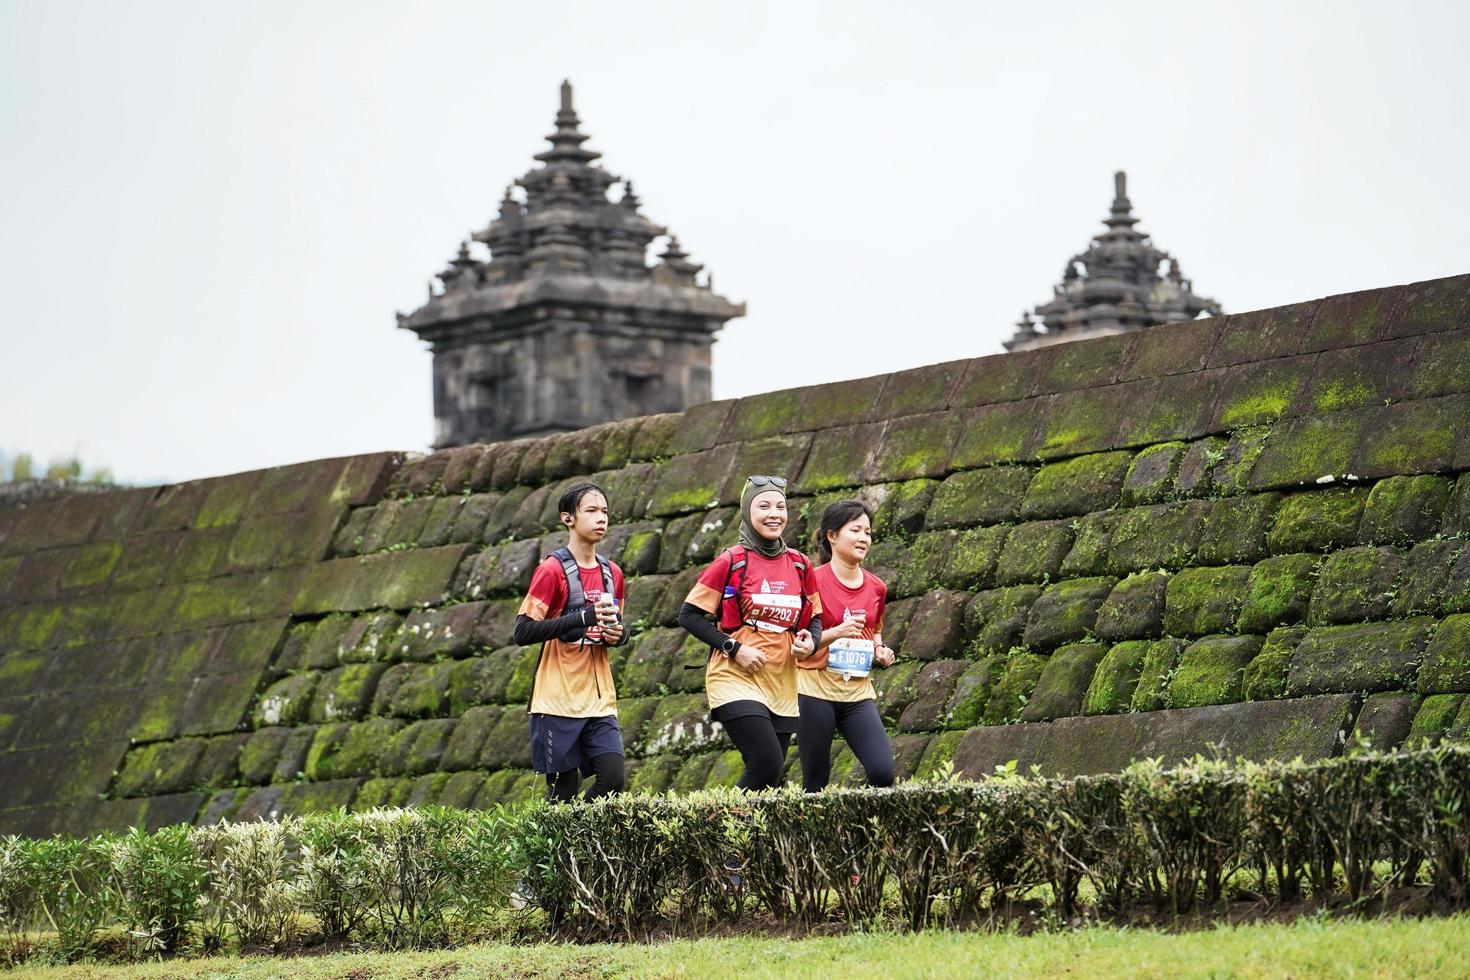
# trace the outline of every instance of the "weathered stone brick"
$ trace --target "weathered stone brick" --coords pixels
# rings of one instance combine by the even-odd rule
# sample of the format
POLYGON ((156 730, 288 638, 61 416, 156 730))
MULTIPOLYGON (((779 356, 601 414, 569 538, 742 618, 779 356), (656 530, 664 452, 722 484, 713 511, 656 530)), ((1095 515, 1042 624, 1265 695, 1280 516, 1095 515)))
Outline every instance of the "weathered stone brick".
POLYGON ((1318 555, 1296 554, 1272 557, 1258 563, 1251 569, 1236 628, 1241 633, 1264 633, 1277 626, 1298 622, 1306 617, 1321 560, 1318 555))
POLYGON ((1173 491, 1176 477, 1187 446, 1181 442, 1169 442, 1148 447, 1140 451, 1131 461, 1121 490, 1121 501, 1124 506, 1136 506, 1163 502, 1173 491))
POLYGON ((1354 447, 1363 439, 1371 410, 1349 410, 1321 415, 1311 415, 1288 420, 1273 429, 1272 435, 1251 472, 1248 485, 1253 490, 1282 489, 1314 485, 1327 478, 1340 478, 1349 473, 1361 473, 1354 465, 1354 447))
POLYGON ((655 754, 663 752, 689 753, 704 750, 723 740, 718 729, 709 717, 704 698, 698 695, 669 695, 662 699, 645 728, 641 744, 635 748, 641 754, 655 754))
POLYGON ((1201 529, 1197 559, 1204 564, 1234 564, 1256 562, 1268 554, 1266 535, 1283 500, 1279 493, 1262 493, 1213 501, 1201 529))
MULTIPOLYGON (((1053 459, 1109 450, 1126 443, 1121 442, 1118 433, 1131 408, 1128 400, 1138 394, 1133 389, 1153 382, 1141 382, 1132 384, 1064 392, 1046 397, 1041 417, 1034 452, 1036 459, 1053 459)), ((1156 438, 1143 441, 1161 441, 1156 438)))
POLYGON ((809 434, 794 434, 757 439, 730 448, 734 450, 735 464, 719 497, 724 502, 738 502, 746 479, 751 475, 778 475, 791 480, 801 471, 814 438, 809 434))
POLYGON ((970 598, 967 593, 945 590, 929 592, 920 599, 904 637, 902 652, 904 656, 924 660, 961 657, 964 634, 962 628, 965 607, 970 598))
MULTIPOLYGON (((1226 455, 1229 439, 1211 436, 1189 443, 1178 462, 1172 486, 1166 489, 1166 493, 1185 498, 1195 498, 1209 496, 1213 490, 1213 480, 1216 468, 1221 465, 1226 455)), ((1127 487, 1125 483, 1125 502, 1127 499, 1127 487)), ((1157 501, 1139 501, 1140 503, 1157 501)))
POLYGON ((978 724, 993 690, 1004 670, 1005 661, 1002 655, 990 655, 967 665, 956 681, 954 690, 946 709, 946 728, 963 730, 978 724))
POLYGON ((506 768, 530 768, 529 717, 520 705, 505 709, 487 736, 481 748, 479 767, 491 771, 506 768))
POLYGON ((1470 549, 1463 540, 1427 541, 1415 546, 1407 557, 1403 574, 1398 583, 1398 596, 1393 608, 1395 617, 1409 616, 1424 613, 1434 614, 1455 613, 1470 610, 1470 549))
POLYGON ((1410 372, 1404 370, 1404 364, 1412 357, 1415 340, 1399 340, 1335 350, 1323 354, 1318 358, 1313 378, 1296 402, 1293 414, 1314 414, 1380 405, 1399 400, 1408 393, 1410 372))
POLYGON ((1222 382, 1222 372, 1207 370, 1194 375, 1143 380, 1118 386, 1117 409, 1122 420, 1114 445, 1121 447, 1142 447, 1162 442, 1196 439, 1210 432, 1211 406, 1222 382))
POLYGON ((1265 364, 1257 363, 1235 367, 1225 372, 1211 430, 1226 431, 1241 427, 1273 422, 1285 416, 1296 401, 1315 371, 1317 356, 1313 354, 1275 360, 1265 364))
POLYGON ((660 555, 658 571, 672 573, 692 564, 707 565, 732 540, 739 523, 738 508, 720 508, 672 520, 665 528, 659 545, 660 555))
POLYGON ((1111 646, 1098 662, 1083 699, 1081 713, 1090 715, 1122 713, 1128 710, 1139 680, 1150 641, 1130 640, 1111 646))
POLYGON ((1019 720, 1046 666, 1046 658, 1030 652, 1020 651, 1008 657, 1004 672, 992 692, 982 717, 983 723, 987 725, 1009 724, 1019 720))
POLYGON ((1461 614, 1448 617, 1438 625, 1426 649, 1423 663, 1419 670, 1417 690, 1422 694, 1437 694, 1470 691, 1470 614, 1461 614))
POLYGON ((1126 515, 1127 511, 1104 511, 1087 515, 1072 522, 1074 533, 1073 544, 1061 566, 1061 575, 1065 578, 1084 577, 1106 574, 1109 570, 1109 550, 1113 533, 1126 515))
POLYGON ((1286 497, 1277 513, 1275 521, 1267 536, 1267 544, 1273 554, 1332 550, 1354 544, 1368 492, 1359 488, 1335 488, 1294 494, 1286 497))
MULTIPOLYGON (((938 480, 920 479, 866 488, 855 496, 868 503, 874 512, 872 524, 874 535, 880 537, 896 534, 911 535, 924 530, 926 526, 925 515, 941 484, 938 480)), ((851 496, 844 494, 839 496, 817 498, 821 506, 813 508, 807 526, 811 532, 819 526, 823 510, 826 505, 851 496)))
POLYGON ((1386 618, 1396 598, 1396 586, 1404 568, 1404 556, 1395 549, 1358 547, 1331 554, 1323 563, 1308 611, 1308 623, 1314 626, 1386 618))
POLYGON ((686 633, 680 628, 654 629, 637 639, 616 678, 619 693, 630 698, 663 693, 666 688, 671 671, 683 669, 679 659, 686 633))
POLYGON ((1294 697, 1310 694, 1356 691, 1368 692, 1412 688, 1433 624, 1433 620, 1421 618, 1399 622, 1324 627, 1310 630, 1293 652, 1288 682, 1288 694, 1294 697))
POLYGON ((1041 423, 1045 415, 1049 399, 1038 398, 983 406, 966 413, 949 465, 954 469, 968 469, 1000 463, 1008 463, 1029 458, 1036 443, 1041 423))
POLYGON ((1441 532, 1447 535, 1470 534, 1470 472, 1460 474, 1456 482, 1454 492, 1446 507, 1441 532))
POLYGON ((944 480, 935 494, 925 524, 935 529, 996 524, 1014 519, 1018 516, 1034 471, 1026 467, 1000 466, 956 473, 944 480))
POLYGON ((1181 653, 1187 645, 1185 640, 1165 638, 1160 640, 1150 641, 1144 652, 1142 665, 1129 710, 1135 712, 1148 712, 1168 707, 1168 687, 1181 653))
POLYGON ((1005 585, 1041 581, 1056 577, 1073 543, 1073 531, 1069 521, 1055 520, 1022 524, 1012 529, 1006 540, 997 563, 996 580, 998 584, 1005 585))
POLYGON ((966 634, 972 637, 972 650, 975 655, 1002 654, 1020 643, 1031 607, 1043 592, 1043 587, 1024 585, 980 592, 973 597, 966 608, 964 623, 966 634))
POLYGON ((1065 581, 1049 585, 1031 607, 1023 637, 1024 646, 1036 650, 1047 650, 1082 639, 1092 633, 1101 606, 1118 581, 1108 576, 1065 581))
POLYGON ((1108 509, 1117 504, 1125 476, 1128 471, 1131 454, 1124 452, 1104 452, 1044 465, 1030 483, 1022 502, 1020 516, 1024 519, 1075 516, 1108 509))
POLYGON ((1081 714, 1083 702, 1096 669, 1108 648, 1097 643, 1075 643, 1056 650, 1049 658, 1020 716, 1022 721, 1044 721, 1081 714))
POLYGON ((1431 399, 1403 402, 1372 409, 1372 415, 1361 440, 1354 444, 1353 472, 1366 480, 1389 476, 1444 472, 1459 468, 1464 461, 1462 447, 1464 419, 1470 418, 1470 394, 1457 394, 1431 399))
POLYGON ((611 527, 598 550, 622 567, 626 575, 632 577, 651 573, 657 570, 664 527, 656 522, 645 521, 618 525, 611 527))
POLYGON ((278 725, 296 725, 307 721, 312 700, 320 675, 312 672, 286 677, 274 683, 263 693, 254 713, 254 723, 257 728, 278 725))
POLYGON ((872 482, 873 464, 887 423, 873 423, 847 427, 823 433, 821 438, 814 441, 796 484, 804 492, 810 493, 845 487, 854 487, 872 482))
POLYGON ((888 725, 896 725, 901 714, 917 696, 917 681, 924 664, 911 660, 904 660, 886 669, 873 672, 871 679, 877 696, 876 703, 880 713, 888 725))
POLYGON ((392 737, 382 749, 379 759, 379 767, 382 775, 419 775, 433 771, 438 767, 456 724, 456 719, 427 719, 411 723, 392 737))
POLYGON ((1408 734, 1404 741, 1404 748, 1417 748, 1425 744, 1436 744, 1453 725, 1466 699, 1465 694, 1436 694, 1424 698, 1415 714, 1408 734))
POLYGON ((1403 476, 1384 479, 1374 484, 1367 498, 1359 529, 1359 540, 1365 544, 1410 544, 1433 536, 1441 525, 1444 511, 1453 491, 1453 481, 1450 477, 1430 476, 1403 476))
POLYGON ((1247 566, 1226 566, 1217 568, 1186 568, 1174 575, 1167 584, 1163 625, 1167 634, 1177 636, 1193 636, 1227 632, 1233 629, 1245 598, 1251 569, 1247 566))
POLYGON ((1167 696, 1170 707, 1195 707, 1214 704, 1234 703, 1242 699, 1243 676, 1246 667, 1262 649, 1263 638, 1256 636, 1217 636, 1206 637, 1191 644, 1181 653, 1178 665, 1168 685, 1167 696))
POLYGON ((505 710, 515 711, 515 708, 505 709, 495 705, 478 705, 464 711, 449 740, 440 761, 441 768, 447 771, 455 771, 477 769, 486 740, 494 730, 505 710))
POLYGON ((891 570, 897 573, 886 579, 892 595, 905 597, 921 595, 939 586, 959 532, 950 530, 923 533, 917 536, 906 551, 904 564, 891 570))
POLYGON ((1132 574, 1116 584, 1098 609, 1094 630, 1099 637, 1108 640, 1129 640, 1156 637, 1162 633, 1168 575, 1162 572, 1148 571, 1132 574))
POLYGON ((1374 289, 1328 297, 1322 301, 1307 332, 1301 350, 1306 351, 1330 350, 1366 344, 1378 336, 1384 323, 1390 319, 1399 301, 1399 289, 1374 289))
POLYGON ((114 779, 112 789, 119 796, 150 796, 177 792, 193 788, 192 773, 205 748, 206 742, 199 737, 135 746, 126 756, 121 770, 114 779))
POLYGON ((1210 507, 1205 501, 1185 501, 1176 503, 1138 508, 1128 511, 1112 534, 1109 549, 1110 569, 1115 576, 1151 568, 1180 568, 1193 559, 1201 527, 1210 507))
POLYGON ((539 540, 531 539, 490 546, 464 561, 460 566, 451 590, 456 594, 472 598, 478 598, 489 595, 523 592, 529 582, 535 566, 542 558, 539 540))
POLYGON ((1408 736, 1420 699, 1404 692, 1380 692, 1368 696, 1360 709, 1353 733, 1352 741, 1375 751, 1391 751, 1399 747, 1408 736))
POLYGON ((966 660, 940 660, 925 665, 916 682, 916 698, 903 711, 899 720, 899 730, 906 732, 927 732, 935 730, 942 725, 947 707, 953 696, 958 679, 970 665, 966 660))
POLYGON ((1470 329, 1420 336, 1414 340, 1413 371, 1400 373, 1412 398, 1427 398, 1470 390, 1470 329))
POLYGON ((957 533, 940 577, 941 584, 948 588, 971 590, 988 588, 995 584, 995 568, 1010 528, 997 526, 972 528, 957 533))
POLYGON ((403 609, 418 603, 441 601, 450 588, 455 569, 467 549, 462 544, 440 548, 384 554, 360 558, 335 559, 308 566, 291 603, 291 612, 301 614, 386 608, 403 609))
POLYGON ((871 474, 873 481, 899 481, 927 477, 941 477, 945 474, 959 429, 959 418, 954 413, 940 411, 935 413, 895 419, 886 426, 871 474))

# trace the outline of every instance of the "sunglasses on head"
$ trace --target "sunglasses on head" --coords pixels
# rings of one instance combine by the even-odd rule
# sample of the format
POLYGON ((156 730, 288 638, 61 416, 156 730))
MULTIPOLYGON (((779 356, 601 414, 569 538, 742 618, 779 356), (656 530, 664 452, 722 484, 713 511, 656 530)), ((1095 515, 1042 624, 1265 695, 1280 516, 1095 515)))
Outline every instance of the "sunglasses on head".
POLYGON ((755 475, 748 477, 748 482, 752 485, 758 487, 769 485, 779 489, 785 489, 789 483, 784 477, 755 475))

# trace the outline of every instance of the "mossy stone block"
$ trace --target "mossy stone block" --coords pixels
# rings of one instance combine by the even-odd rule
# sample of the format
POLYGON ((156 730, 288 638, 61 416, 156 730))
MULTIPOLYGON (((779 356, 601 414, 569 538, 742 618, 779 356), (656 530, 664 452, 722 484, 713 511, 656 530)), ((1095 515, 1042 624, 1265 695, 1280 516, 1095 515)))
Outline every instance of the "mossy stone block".
POLYGON ((1000 586, 1049 580, 1059 575, 1062 563, 1073 545, 1073 529, 1066 519, 1026 523, 1013 528, 1007 537, 996 565, 996 581, 1000 586))
POLYGON ((453 586, 453 593, 473 599, 499 594, 506 595, 524 591, 536 566, 542 558, 539 540, 534 539, 514 541, 488 547, 468 558, 461 566, 453 586))
POLYGON ((1150 645, 1150 641, 1134 639, 1113 645, 1098 661, 1083 698, 1080 713, 1087 715, 1116 714, 1128 711, 1142 671, 1145 657, 1150 645))
POLYGON ((1403 692, 1379 692, 1366 697, 1358 714, 1351 740, 1351 744, 1360 744, 1373 751, 1391 751, 1398 748, 1408 736, 1420 702, 1419 697, 1403 692))
POLYGON ((237 764, 240 777, 245 783, 260 784, 269 782, 287 740, 293 730, 285 727, 271 727, 257 730, 251 734, 241 749, 237 764))
POLYGON ((1112 534, 1109 549, 1110 569, 1115 576, 1151 568, 1181 568, 1193 560, 1201 529, 1210 507, 1205 501, 1182 501, 1174 503, 1135 508, 1127 512, 1112 534))
POLYGON ((1398 597, 1394 605, 1394 616, 1407 616, 1424 613, 1434 614, 1455 613, 1470 610, 1470 549, 1463 540, 1427 541, 1415 546, 1407 557, 1404 572, 1398 584, 1398 597))
POLYGON ((439 548, 394 552, 358 558, 335 559, 306 566, 291 604, 291 612, 300 615, 338 611, 356 611, 377 608, 405 609, 417 604, 442 601, 454 579, 455 571, 467 548, 463 544, 439 548))
POLYGON ((191 774, 191 781, 196 788, 213 789, 237 785, 239 778, 238 761, 241 751, 250 738, 250 733, 237 732, 217 736, 206 739, 205 746, 191 774))
POLYGON ((293 650, 286 663, 278 662, 278 666, 293 669, 328 669, 339 665, 343 637, 354 622, 354 618, 344 614, 332 614, 315 623, 296 627, 292 632, 293 639, 299 635, 301 642, 298 650, 293 650))
POLYGON ((1313 485, 1325 478, 1338 478, 1357 471, 1354 467, 1355 448, 1364 436, 1368 418, 1364 410, 1351 410, 1321 415, 1312 415, 1287 420, 1274 428, 1271 437, 1251 472, 1248 485, 1253 490, 1283 489, 1313 485))
POLYGON ((320 675, 316 673, 303 673, 283 678, 270 686, 262 695, 253 713, 254 726, 258 728, 280 725, 293 726, 308 721, 312 701, 320 675))
POLYGON ((1121 504, 1128 507, 1162 503, 1173 493, 1177 476, 1188 446, 1181 442, 1167 442, 1144 448, 1131 459, 1121 490, 1121 504))
POLYGON ((718 726, 710 720, 704 697, 693 694, 664 696, 647 724, 634 751, 645 755, 666 752, 688 753, 700 751, 714 745, 720 734, 718 726))
POLYGON ((354 724, 342 723, 323 726, 319 728, 307 754, 304 771, 309 779, 317 781, 372 775, 376 772, 381 755, 393 738, 406 727, 406 723, 398 719, 375 718, 354 724))
POLYGON ((1358 488, 1335 488, 1292 494, 1285 499, 1277 513, 1275 521, 1267 536, 1267 544, 1273 554, 1330 550, 1355 544, 1368 491, 1358 488))
POLYGON ((631 752, 631 745, 642 745, 642 738, 645 727, 654 714, 660 702, 660 697, 625 698, 620 697, 618 703, 618 715, 619 725, 626 751, 631 752))
POLYGON ((203 738, 185 738, 176 740, 137 746, 129 751, 113 783, 113 793, 122 797, 151 796, 179 792, 192 788, 192 773, 207 745, 203 738))
POLYGON ((1063 392, 1046 399, 1046 407, 1042 413, 1034 453, 1038 459, 1054 459, 1111 449, 1118 444, 1121 423, 1128 418, 1130 406, 1128 401, 1132 385, 1116 385, 1102 388, 1063 392))
POLYGON ((1356 622, 1387 617, 1397 597, 1396 587, 1404 568, 1404 556, 1394 548, 1357 547, 1331 554, 1323 563, 1312 597, 1308 613, 1308 624, 1315 625, 1356 622))
POLYGON ((1470 414, 1470 395, 1451 395, 1446 397, 1396 403, 1388 406, 1371 409, 1371 419, 1360 441, 1353 444, 1354 452, 1351 472, 1368 479, 1397 475, 1440 473, 1461 467, 1464 462, 1460 447, 1464 421, 1470 414))
POLYGON ((672 754, 665 754, 636 761, 636 768, 630 767, 627 792, 634 794, 657 795, 667 791, 671 783, 684 763, 683 757, 672 754))
POLYGON ((1470 691, 1470 613, 1449 616, 1439 624, 1425 651, 1424 661, 1419 670, 1417 690, 1422 694, 1437 694, 1470 691))
POLYGON ((1022 650, 1010 656, 1007 661, 1004 672, 992 691, 982 718, 984 725, 1005 725, 1019 720, 1047 664, 1047 658, 1022 650))
POLYGON ((898 758, 895 759, 899 779, 927 780, 941 778, 953 772, 952 765, 955 749, 964 735, 964 731, 956 730, 939 733, 925 740, 922 754, 917 758, 904 760, 908 767, 907 772, 897 768, 898 758))
MULTIPOLYGON (((105 541, 79 547, 73 553, 59 584, 65 589, 85 589, 99 587, 107 582, 122 553, 122 544, 115 541, 105 541)), ((190 539, 198 535, 195 531, 189 535, 190 539)))
POLYGON ((412 780, 381 777, 364 780, 352 802, 351 809, 355 812, 362 812, 381 807, 400 807, 405 804, 412 787, 412 780))
POLYGON ((377 683, 387 668, 386 664, 348 664, 327 672, 321 678, 309 712, 309 719, 315 723, 360 719, 366 714, 372 703, 377 683))
POLYGON ((1425 744, 1436 744, 1452 726, 1466 699, 1465 694, 1436 694, 1424 698, 1413 718, 1409 732, 1404 742, 1404 748, 1418 748, 1425 744))
POLYGON ((1278 626, 1299 622, 1306 616, 1321 560, 1319 556, 1306 554, 1276 556, 1259 562, 1251 569, 1236 628, 1240 633, 1264 633, 1278 626))
POLYGON ((904 597, 921 595, 939 587, 958 535, 954 530, 923 532, 917 536, 908 548, 901 574, 888 581, 891 594, 904 597))
POLYGON ((1166 634, 1184 637, 1226 632, 1233 629, 1245 598, 1251 568, 1247 566, 1227 566, 1216 568, 1185 568, 1170 578, 1166 590, 1163 627, 1166 634))
POLYGON ((1117 583, 1116 579, 1109 577, 1095 577, 1050 584, 1030 608, 1022 643, 1033 650, 1047 650, 1083 639, 1093 632, 1099 610, 1117 583))
POLYGON ((495 729, 505 711, 516 711, 516 708, 503 708, 497 705, 479 705, 468 709, 462 714, 447 744, 440 763, 443 770, 452 771, 476 769, 480 763, 480 758, 486 741, 495 729))
POLYGON ((449 688, 457 664, 453 660, 417 665, 397 689, 389 705, 392 715, 408 718, 425 718, 443 715, 447 710, 449 702, 449 688))
POLYGON ((704 785, 705 789, 734 788, 743 774, 744 768, 742 756, 738 750, 732 749, 727 751, 715 754, 715 759, 708 772, 704 785))
POLYGON ((941 477, 945 474, 959 427, 959 417, 946 410, 932 413, 895 419, 886 426, 882 443, 875 458, 871 475, 874 481, 897 481, 941 477))
MULTIPOLYGON (((676 624, 679 612, 703 570, 701 566, 692 566, 668 578, 666 586, 660 594, 656 603, 649 612, 649 620, 652 624, 671 626, 676 624)), ((630 615, 636 612, 638 607, 632 604, 630 592, 629 609, 630 615)))
POLYGON ((702 511, 729 501, 722 498, 734 468, 734 455, 724 450, 709 450, 704 452, 674 457, 655 466, 656 480, 648 511, 650 516, 670 516, 693 511, 702 511))
POLYGON ((392 660, 395 655, 395 640, 403 622, 402 616, 392 612, 378 612, 355 617, 338 640, 338 660, 343 663, 363 663, 392 660))
POLYGON ((874 462, 887 423, 871 423, 849 426, 825 432, 813 443, 796 484, 803 493, 812 493, 847 487, 856 487, 873 481, 872 477, 874 462))
POLYGON ((1445 509, 1452 495, 1454 484, 1452 478, 1432 475, 1392 476, 1375 483, 1368 495, 1359 529, 1359 540, 1365 544, 1410 544, 1433 536, 1441 526, 1445 509))
POLYGON ((1311 694, 1406 689, 1413 687, 1433 625, 1429 618, 1396 622, 1323 627, 1310 630, 1293 652, 1287 692, 1293 697, 1311 694))
POLYGON ((980 723, 986 705, 1004 670, 1005 660, 1002 655, 991 655, 969 664, 956 680, 954 690, 946 708, 945 723, 947 728, 964 730, 980 723))
MULTIPOLYGON (((936 495, 942 484, 937 480, 925 478, 880 485, 858 495, 860 499, 869 499, 874 511, 872 526, 875 536, 916 534, 926 527, 926 516, 936 495)), ((808 530, 814 530, 820 526, 821 510, 814 509, 807 523, 808 530)), ((824 505, 834 500, 826 500, 824 505)))
POLYGON ((889 725, 895 725, 902 713, 917 696, 917 683, 923 664, 913 660, 905 660, 885 669, 874 672, 871 676, 876 695, 876 701, 880 714, 889 725))
POLYGON ((525 703, 529 701, 532 692, 539 656, 540 646, 522 647, 520 655, 516 661, 505 690, 504 700, 511 703, 525 703))
POLYGON ((1125 516, 1126 511, 1101 511, 1073 520, 1074 542, 1061 566, 1061 575, 1065 578, 1094 576, 1106 574, 1109 570, 1109 550, 1113 533, 1125 516))
POLYGON ((633 698, 662 693, 666 690, 670 672, 681 668, 678 658, 686 634, 679 628, 662 628, 650 631, 637 639, 618 673, 616 682, 621 695, 633 698))
POLYGON ((1035 472, 1029 468, 1016 466, 996 466, 952 474, 939 486, 928 512, 926 524, 932 528, 967 527, 978 525, 990 525, 1013 520, 1018 516, 1035 472))
POLYGON ((635 576, 657 572, 663 525, 653 521, 635 521, 611 525, 599 548, 599 553, 620 565, 627 576, 635 576))
POLYGON ((1045 416, 1050 398, 1037 398, 988 405, 972 410, 966 417, 949 464, 953 469, 968 469, 1000 463, 1009 463, 1028 458, 1037 441, 1042 420, 1045 416))
POLYGON ((380 678, 374 694, 371 713, 377 715, 385 715, 390 713, 393 700, 402 686, 421 665, 400 663, 391 665, 380 678))
POLYGON ((1182 653, 1177 667, 1168 685, 1167 696, 1170 707, 1183 708, 1232 703, 1242 701, 1243 677, 1246 666, 1261 652, 1264 638, 1256 636, 1209 636, 1190 644, 1182 653))
POLYGON ((964 625, 966 634, 972 637, 972 654, 978 657, 994 654, 1003 654, 1021 642, 1031 607, 1042 594, 1043 588, 1039 586, 1015 586, 977 593, 970 601, 966 609, 964 625))
POLYGON ((1117 582, 1099 607, 1093 629, 1099 637, 1111 641, 1140 639, 1159 636, 1162 632, 1168 574, 1157 571, 1146 571, 1133 574, 1117 582))
POLYGON ((505 659, 496 659, 493 654, 456 661, 450 672, 448 691, 448 714, 460 715, 474 706, 493 703, 501 699, 513 667, 505 659))
POLYGON ((487 774, 475 770, 454 772, 444 784, 439 792, 437 801, 438 805, 467 809, 472 807, 487 778, 487 774))
POLYGON ((904 635, 901 654, 906 657, 925 661, 943 658, 956 658, 961 656, 964 636, 963 623, 965 608, 971 598, 967 593, 950 590, 938 590, 922 596, 904 635))
POLYGON ((1310 381, 1317 360, 1314 355, 1276 359, 1264 364, 1240 365, 1229 370, 1223 379, 1220 399, 1215 408, 1214 430, 1226 430, 1272 422, 1285 416, 1310 381))
POLYGON ((431 772, 437 768, 457 723, 455 719, 427 719, 414 722, 396 733, 382 748, 379 758, 379 770, 384 775, 417 775, 431 772))
POLYGON ((513 705, 505 708, 482 744, 478 768, 492 771, 505 768, 528 768, 530 764, 530 737, 529 716, 522 705, 513 705))
POLYGON ((901 713, 898 726, 901 732, 928 732, 937 729, 944 723, 948 706, 952 700, 959 677, 971 666, 966 660, 941 660, 925 665, 916 682, 916 697, 901 713))
MULTIPOLYGON (((1197 498, 1209 496, 1213 491, 1213 480, 1216 469, 1223 463, 1229 442, 1225 437, 1209 436, 1202 439, 1188 443, 1178 462, 1172 486, 1166 490, 1166 495, 1173 495, 1184 498, 1197 498)), ((1125 483, 1125 501, 1128 488, 1125 483)))
POLYGON ((1254 562, 1266 557, 1268 550, 1266 536, 1283 499, 1279 493, 1259 493, 1213 501, 1201 530, 1198 549, 1198 560, 1204 564, 1233 564, 1254 562))
POLYGON ((1160 640, 1150 641, 1144 652, 1142 665, 1129 710, 1133 712, 1146 712, 1158 710, 1168 706, 1168 690, 1179 661, 1179 657, 1187 644, 1183 639, 1165 638, 1160 640))
POLYGON ((705 789, 710 772, 723 753, 717 752, 706 752, 690 756, 674 756, 674 758, 684 760, 669 782, 666 792, 681 794, 693 793, 705 789))
POLYGON ((995 569, 1010 528, 995 526, 971 528, 957 532, 940 578, 940 583, 948 588, 969 590, 989 588, 995 584, 995 569))
POLYGON ((1102 643, 1073 643, 1060 648, 1049 657, 1020 717, 1023 722, 1044 721, 1081 714, 1084 700, 1097 667, 1108 649, 1102 643))
POLYGON ((1020 516, 1027 519, 1075 516, 1108 509, 1116 505, 1132 458, 1128 452, 1102 452, 1044 465, 1030 483, 1022 502, 1020 516))
POLYGON ((1287 696, 1288 678, 1293 652, 1307 632, 1305 627, 1288 627, 1274 630, 1268 634, 1260 652, 1247 666, 1243 678, 1243 694, 1246 701, 1276 700, 1287 696))
POLYGON ((1459 535, 1470 535, 1470 471, 1461 474, 1455 483, 1454 489, 1445 509, 1441 530, 1446 536, 1459 535))

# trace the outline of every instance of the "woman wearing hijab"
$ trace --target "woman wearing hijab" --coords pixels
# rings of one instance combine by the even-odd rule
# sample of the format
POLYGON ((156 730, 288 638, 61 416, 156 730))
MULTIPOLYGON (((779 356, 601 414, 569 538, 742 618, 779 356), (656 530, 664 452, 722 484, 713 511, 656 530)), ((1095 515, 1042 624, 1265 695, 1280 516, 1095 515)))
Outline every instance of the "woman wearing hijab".
POLYGON ((722 725, 743 757, 744 771, 736 786, 753 791, 780 785, 786 752, 799 721, 795 660, 810 656, 820 640, 820 603, 810 562, 801 553, 787 547, 781 536, 787 526, 786 479, 751 475, 742 490, 739 545, 723 552, 705 569, 687 597, 679 616, 679 624, 712 650, 706 669, 706 694, 713 719, 722 725))

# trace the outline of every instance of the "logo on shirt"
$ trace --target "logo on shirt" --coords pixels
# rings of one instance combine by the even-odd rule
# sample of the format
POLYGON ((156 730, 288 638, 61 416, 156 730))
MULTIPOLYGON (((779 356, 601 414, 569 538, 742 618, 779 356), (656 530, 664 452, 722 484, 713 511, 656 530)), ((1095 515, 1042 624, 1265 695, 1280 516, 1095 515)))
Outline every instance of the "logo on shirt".
POLYGON ((774 593, 779 594, 784 593, 788 583, 779 580, 773 584, 767 579, 762 578, 760 587, 760 592, 764 594, 770 594, 774 593))

